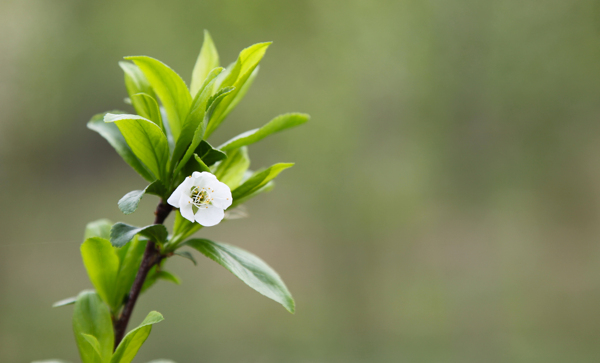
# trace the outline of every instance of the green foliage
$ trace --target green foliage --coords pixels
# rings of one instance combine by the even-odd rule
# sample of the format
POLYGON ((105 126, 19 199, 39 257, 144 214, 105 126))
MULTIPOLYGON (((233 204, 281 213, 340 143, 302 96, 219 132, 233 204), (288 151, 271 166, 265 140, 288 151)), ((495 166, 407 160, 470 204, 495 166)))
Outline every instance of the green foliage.
POLYGON ((112 363, 130 363, 148 337, 152 329, 152 325, 160 322, 164 320, 163 316, 159 313, 155 311, 150 312, 139 326, 129 332, 124 338, 118 346, 109 362, 112 363))
POLYGON ((227 154, 227 159, 218 164, 214 174, 217 178, 219 180, 229 186, 233 190, 238 187, 250 165, 250 159, 249 159, 247 147, 244 146, 237 149, 230 150, 227 154))
POLYGON ((93 237, 98 237, 106 239, 110 239, 110 231, 112 227, 112 222, 107 219, 100 219, 95 221, 94 221, 87 224, 85 229, 84 240, 93 237))
POLYGON ((240 204, 240 200, 249 196, 258 191, 262 188, 284 170, 294 165, 293 163, 278 163, 262 171, 257 172, 251 176, 251 177, 238 187, 234 189, 232 193, 233 201, 232 207, 240 204))
MULTIPOLYGON (((152 172, 141 162, 126 141, 116 124, 104 122, 104 118, 107 113, 94 115, 87 125, 88 128, 97 132, 109 142, 109 143, 125 161, 145 179, 151 182, 156 179, 152 174, 152 172)), ((119 113, 119 111, 112 111, 113 113, 119 113)))
POLYGON ((190 89, 192 96, 195 96, 200 89, 203 82, 211 70, 219 66, 219 56, 215 45, 208 31, 204 30, 204 41, 199 55, 192 73, 192 79, 190 89))
POLYGON ((52 307, 60 307, 75 304, 77 300, 77 297, 70 297, 53 303, 52 307))
POLYGON ((85 240, 81 247, 81 251, 83 262, 89 277, 97 292, 100 296, 111 308, 114 312, 118 308, 119 304, 114 295, 114 288, 119 271, 119 258, 109 240, 97 237, 93 237, 85 240))
MULTIPOLYGON (((232 68, 222 74, 220 87, 226 87, 233 86, 235 89, 230 97, 226 101, 221 103, 215 111, 215 116, 208 125, 206 130, 205 137, 210 136, 220 125, 231 110, 230 106, 243 88, 258 65, 265 53, 271 42, 254 44, 242 51, 232 68)), ((238 99, 236 103, 240 103, 238 99)))
POLYGON ((139 234, 149 238, 153 241, 159 243, 167 242, 166 241, 168 233, 165 226, 161 224, 156 224, 143 227, 136 227, 124 223, 118 222, 111 228, 110 241, 114 247, 122 247, 134 238, 135 235, 139 234))
POLYGON ((155 59, 144 56, 125 57, 125 59, 133 61, 142 71, 148 80, 154 90, 158 95, 166 111, 171 129, 175 140, 178 139, 182 129, 183 123, 188 113, 192 99, 189 90, 179 75, 163 63, 155 59))
POLYGON ((278 116, 260 128, 248 131, 237 136, 229 140, 219 147, 221 150, 228 151, 244 146, 252 144, 274 133, 282 131, 286 129, 300 125, 308 121, 310 117, 306 114, 294 113, 291 113, 278 116))
MULTIPOLYGON (((133 62, 120 62, 130 100, 137 116, 118 111, 95 115, 88 123, 88 127, 103 136, 129 165, 150 183, 143 189, 129 192, 118 201, 118 207, 125 215, 135 212, 145 194, 157 195, 163 204, 185 177, 196 171, 211 172, 231 189, 233 200, 232 209, 255 195, 272 189, 274 177, 294 164, 280 163, 254 173, 248 171, 250 164, 247 146, 259 141, 270 135, 307 122, 309 118, 307 114, 293 113, 278 116, 260 128, 248 131, 229 140, 218 148, 213 147, 207 140, 245 95, 258 74, 259 64, 271 43, 257 43, 241 51, 236 61, 226 69, 219 67, 219 56, 210 34, 206 31, 203 45, 193 70, 190 90, 178 74, 162 62, 146 56, 125 57, 133 62)), ((162 268, 167 258, 177 255, 198 263, 190 252, 177 250, 183 245, 188 245, 223 266, 255 290, 281 304, 291 313, 295 311, 294 300, 278 274, 259 258, 239 248, 205 239, 193 239, 183 242, 203 227, 182 217, 179 210, 175 210, 175 220, 171 237, 163 223, 139 227, 119 222, 113 225, 106 218, 87 224, 81 251, 84 265, 96 292, 84 291, 77 297, 58 301, 54 306, 75 304, 73 325, 82 361, 86 363, 130 363, 150 333, 153 324, 162 321, 162 315, 152 311, 141 324, 126 335, 114 352, 113 322, 118 322, 128 309, 123 308, 127 301, 140 266, 147 266, 147 276, 139 292, 144 292, 160 280, 181 284, 180 278, 162 268), (145 252, 151 257, 142 264, 145 252), (156 243, 156 249, 147 247, 149 243, 156 243)), ((158 221, 163 221, 170 209, 157 209, 158 221)))
POLYGON ((166 136, 158 125, 147 119, 136 115, 122 115, 106 114, 103 121, 108 122, 115 122, 133 152, 154 174, 159 180, 165 180, 169 157, 169 148, 166 136))
POLYGON ((289 291, 277 273, 263 261, 256 256, 244 250, 233 246, 204 239, 193 239, 183 243, 195 249, 227 269, 253 289, 266 296, 283 305, 289 312, 294 313, 295 309, 295 303, 289 291))
POLYGON ((112 355, 112 350, 114 343, 114 336, 111 318, 109 311, 105 304, 103 303, 98 294, 92 291, 83 291, 79 295, 75 304, 73 316, 73 328, 81 359, 83 363, 102 363, 109 362, 112 355), (89 336, 92 336, 99 344, 91 344, 89 336))

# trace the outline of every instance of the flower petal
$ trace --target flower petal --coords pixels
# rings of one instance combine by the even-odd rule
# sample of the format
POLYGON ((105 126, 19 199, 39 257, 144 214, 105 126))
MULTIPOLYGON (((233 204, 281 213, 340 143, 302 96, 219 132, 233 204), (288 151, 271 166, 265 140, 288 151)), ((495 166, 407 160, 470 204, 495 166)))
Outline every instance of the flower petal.
POLYGON ((183 194, 190 189, 191 177, 186 177, 184 181, 178 186, 168 199, 167 202, 171 205, 177 208, 180 208, 180 202, 179 204, 182 194, 183 194))
POLYGON ((185 203, 180 209, 181 216, 192 222, 194 222, 194 215, 191 203, 185 203))
POLYGON ((216 206, 210 205, 205 206, 207 207, 202 207, 196 212, 195 216, 195 220, 200 224, 206 227, 214 226, 220 222, 224 217, 224 211, 216 206))
POLYGON ((232 196, 230 188, 225 184, 221 182, 217 182, 216 184, 211 187, 215 190, 212 193, 212 197, 213 199, 212 204, 219 208, 223 209, 227 209, 232 203, 232 196))

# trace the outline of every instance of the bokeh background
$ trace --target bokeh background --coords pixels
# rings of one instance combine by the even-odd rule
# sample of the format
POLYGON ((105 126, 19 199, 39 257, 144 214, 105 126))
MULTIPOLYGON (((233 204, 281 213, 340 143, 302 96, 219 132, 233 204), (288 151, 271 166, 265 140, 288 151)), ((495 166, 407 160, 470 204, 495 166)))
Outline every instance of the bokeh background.
POLYGON ((280 273, 297 300, 296 316, 250 289, 221 267, 200 256, 197 268, 184 259, 171 259, 167 266, 184 280, 182 287, 163 282, 142 297, 131 322, 136 325, 150 309, 162 312, 167 320, 156 326, 135 362, 167 357, 178 362, 317 362, 597 362, 600 358, 600 72, 600 4, 592 0, 419 1, 415 0, 150 1, 2 0, 0 7, 0 362, 22 362, 50 358, 79 361, 70 323, 72 307, 52 309, 50 304, 90 287, 78 252, 86 222, 104 217, 139 225, 149 224, 157 199, 148 195, 135 215, 123 216, 115 204, 123 194, 146 185, 99 136, 84 126, 93 114, 113 109, 129 109, 118 60, 127 55, 149 55, 166 62, 189 81, 205 28, 211 30, 224 64, 233 61, 242 48, 260 41, 274 40, 251 91, 212 139, 216 144, 289 110, 311 113, 311 123, 250 147, 253 168, 295 160, 296 166, 280 176, 275 190, 248 203, 250 218, 228 222, 202 232, 204 236, 243 247, 259 255, 280 273))

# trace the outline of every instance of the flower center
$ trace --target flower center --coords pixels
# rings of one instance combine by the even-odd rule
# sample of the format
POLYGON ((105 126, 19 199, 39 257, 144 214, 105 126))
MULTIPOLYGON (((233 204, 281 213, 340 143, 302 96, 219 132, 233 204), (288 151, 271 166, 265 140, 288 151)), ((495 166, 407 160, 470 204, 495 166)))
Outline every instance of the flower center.
POLYGON ((212 190, 209 188, 201 188, 196 186, 191 189, 190 196, 192 200, 193 205, 198 208, 202 207, 207 208, 207 205, 210 205, 213 199, 212 196, 212 190))

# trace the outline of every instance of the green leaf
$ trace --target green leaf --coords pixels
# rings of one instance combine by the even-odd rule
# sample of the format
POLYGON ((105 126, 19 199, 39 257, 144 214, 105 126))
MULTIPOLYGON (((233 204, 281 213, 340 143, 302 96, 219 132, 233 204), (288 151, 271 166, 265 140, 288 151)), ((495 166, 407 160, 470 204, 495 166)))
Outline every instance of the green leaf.
POLYGON ((175 174, 182 168, 189 159, 193 153, 196 147, 200 144, 204 137, 204 129, 203 125, 207 125, 212 116, 214 111, 221 102, 227 95, 231 94, 234 89, 235 88, 229 87, 220 90, 207 101, 207 109, 204 115, 204 121, 198 127, 195 132, 190 145, 182 159, 179 165, 176 169, 175 174))
POLYGON ((168 246, 171 251, 175 249, 179 243, 196 232, 203 227, 198 223, 194 223, 182 217, 180 211, 176 209, 175 214, 175 220, 173 230, 173 235, 170 240, 168 246))
POLYGON ((77 302, 77 297, 70 297, 56 302, 52 305, 53 309, 55 307, 60 307, 75 304, 76 300, 77 302))
POLYGON ((169 157, 169 148, 166 136, 158 125, 140 116, 134 115, 115 115, 110 113, 105 115, 104 120, 107 123, 115 122, 133 153, 160 179, 165 180, 169 157))
POLYGON ((112 226, 112 222, 107 219, 100 219, 95 221, 94 221, 87 224, 85 229, 84 240, 93 237, 100 237, 106 239, 110 239, 110 231, 112 226))
MULTIPOLYGON (((205 116, 208 103, 211 98, 213 86, 217 77, 224 68, 214 68, 208 75, 202 87, 194 99, 189 112, 184 122, 180 136, 172 156, 172 165, 174 165, 189 148, 195 149, 201 140, 206 128, 205 116)), ((182 165, 187 162, 187 159, 181 161, 182 165)))
POLYGON ((211 173, 211 169, 206 165, 198 155, 194 153, 194 157, 199 166, 199 170, 202 172, 207 172, 211 173))
POLYGON ((140 234, 147 237, 153 241, 158 243, 162 243, 166 241, 168 233, 166 227, 161 224, 156 224, 140 227, 133 226, 120 222, 114 224, 111 230, 110 237, 110 241, 114 247, 121 247, 131 241, 135 235, 140 234))
POLYGON ((141 116, 153 122, 158 126, 159 126, 164 133, 164 128, 161 115, 159 106, 155 98, 145 93, 139 93, 131 96, 132 103, 136 109, 137 113, 141 116))
MULTIPOLYGON (((118 206, 121 211, 125 214, 130 214, 134 212, 138 207, 141 200, 145 194, 153 194, 158 196, 163 197, 166 191, 164 185, 158 180, 146 186, 143 190, 135 190, 128 193, 124 196, 118 201, 118 206)), ((108 227, 108 231, 110 232, 111 223, 108 227)), ((103 238, 109 238, 108 236, 103 238)))
POLYGON ((156 273, 156 278, 164 280, 169 281, 176 284, 177 285, 181 285, 181 281, 180 278, 173 274, 169 272, 164 270, 161 270, 156 273))
POLYGON ((233 246, 204 239, 193 239, 184 243, 184 244, 196 249, 206 256, 223 266, 244 282, 249 286, 267 297, 283 305, 289 312, 294 313, 295 309, 295 303, 290 293, 284 283, 276 272, 258 257, 244 250, 233 246))
POLYGON ((131 60, 140 68, 159 97, 166 110, 168 117, 169 124, 175 140, 178 139, 182 129, 183 123, 188 113, 192 99, 189 90, 179 75, 165 64, 155 59, 144 56, 124 57, 128 60, 131 60))
POLYGON ((280 173, 284 170, 294 165, 293 163, 278 163, 262 171, 256 173, 237 188, 233 190, 232 194, 233 200, 232 206, 239 204, 237 200, 252 194, 260 189, 273 179, 280 173))
POLYGON ((176 251, 178 252, 174 252, 174 254, 184 258, 188 259, 195 265, 197 265, 197 261, 189 251, 176 251))
POLYGON ((190 88, 192 96, 195 96, 200 89, 203 82, 206 78, 210 71, 219 66, 219 55, 212 39, 208 31, 204 30, 204 39, 199 56, 198 57, 192 73, 192 79, 190 88))
POLYGON ((232 190, 238 187, 250 165, 250 161, 246 147, 243 147, 227 152, 228 157, 219 164, 218 165, 214 174, 218 180, 229 186, 232 190))
MULTIPOLYGON (((150 182, 157 180, 150 171, 138 158, 127 143, 116 124, 106 123, 104 121, 105 113, 95 115, 88 123, 87 127, 92 130, 97 132, 109 142, 109 143, 126 162, 145 179, 150 182)), ((120 111, 112 111, 114 114, 120 111)))
POLYGON ((98 237, 94 237, 85 240, 80 249, 82 254, 83 262, 88 274, 90 280, 103 301, 107 303, 113 311, 116 311, 120 302, 115 300, 114 289, 119 270, 119 258, 108 240, 98 237))
POLYGON ((108 308, 102 301, 97 293, 90 291, 84 291, 79 294, 75 305, 73 317, 73 328, 81 359, 83 363, 100 363, 109 362, 112 355, 114 340, 114 336, 111 318, 108 308), (98 342, 99 355, 89 342, 84 336, 84 334, 94 336, 98 342))
POLYGON ((242 51, 233 67, 224 77, 220 87, 227 87, 232 86, 236 88, 227 99, 219 105, 215 111, 213 116, 208 124, 204 137, 208 138, 218 127, 231 110, 229 107, 233 101, 240 92, 263 57, 267 49, 271 42, 254 44, 242 51))
POLYGON ((266 184, 260 188, 252 192, 251 193, 239 198, 232 203, 233 207, 235 207, 239 205, 260 194, 271 191, 274 187, 275 185, 274 181, 271 181, 266 184))
POLYGON ((128 333, 121 342, 114 353, 109 363, 130 363, 148 337, 151 331, 152 325, 164 320, 163 316, 159 313, 155 311, 151 311, 139 326, 128 333))
POLYGON ((257 66, 245 82, 239 92, 232 98, 231 102, 223 114, 228 115, 241 101, 247 93, 257 76, 259 71, 260 66, 257 66))
POLYGON ((133 95, 140 93, 144 93, 149 95, 155 99, 155 93, 146 77, 139 67, 132 63, 121 61, 119 61, 119 65, 124 72, 125 78, 125 84, 130 98, 133 98, 133 95))
POLYGON ((134 237, 131 242, 120 248, 115 248, 120 260, 118 275, 114 287, 114 291, 115 301, 120 305, 122 305, 132 286, 141 263, 147 242, 134 237))
POLYGON ((227 151, 232 150, 243 146, 252 144, 274 133, 282 131, 286 129, 300 125, 308 121, 310 117, 306 114, 294 113, 290 113, 278 116, 260 128, 245 132, 229 140, 218 148, 227 151))
POLYGON ((201 158, 206 165, 210 166, 214 164, 219 161, 226 159, 229 155, 218 149, 214 148, 211 144, 204 140, 203 140, 198 146, 195 151, 201 158))
POLYGON ((88 334, 82 333, 82 335, 86 341, 87 341, 97 354, 98 358, 102 359, 101 353, 101 349, 100 344, 96 337, 92 335, 88 334))

